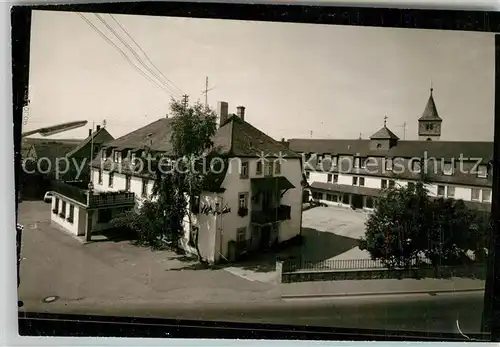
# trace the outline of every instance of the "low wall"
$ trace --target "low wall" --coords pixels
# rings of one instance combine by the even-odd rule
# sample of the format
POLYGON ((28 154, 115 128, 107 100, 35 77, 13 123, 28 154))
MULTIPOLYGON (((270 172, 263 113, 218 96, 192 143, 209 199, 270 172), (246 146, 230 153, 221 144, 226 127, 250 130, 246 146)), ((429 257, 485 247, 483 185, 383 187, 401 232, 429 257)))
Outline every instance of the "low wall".
MULTIPOLYGON (((380 269, 359 269, 337 270, 313 271, 306 271, 304 270, 292 272, 282 272, 281 277, 281 283, 287 283, 321 281, 352 280, 387 279, 407 279, 411 278, 415 279, 432 278, 451 278, 456 277, 478 279, 484 280, 486 276, 486 267, 483 265, 473 265, 475 266, 443 267, 437 269, 429 267, 423 268, 417 268, 396 270, 380 269)), ((281 265, 276 269, 283 269, 281 265)))

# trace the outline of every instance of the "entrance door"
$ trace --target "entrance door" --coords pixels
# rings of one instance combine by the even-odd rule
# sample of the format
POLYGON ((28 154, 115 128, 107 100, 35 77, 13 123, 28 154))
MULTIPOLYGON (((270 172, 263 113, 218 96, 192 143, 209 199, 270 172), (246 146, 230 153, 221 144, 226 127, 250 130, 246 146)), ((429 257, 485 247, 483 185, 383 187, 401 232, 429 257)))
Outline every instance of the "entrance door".
POLYGON ((352 196, 352 205, 356 208, 363 208, 363 197, 360 195, 355 194, 355 195, 352 196))
POLYGON ((260 243, 260 247, 261 249, 265 249, 269 247, 270 241, 271 231, 271 227, 270 225, 266 225, 261 227, 260 243))

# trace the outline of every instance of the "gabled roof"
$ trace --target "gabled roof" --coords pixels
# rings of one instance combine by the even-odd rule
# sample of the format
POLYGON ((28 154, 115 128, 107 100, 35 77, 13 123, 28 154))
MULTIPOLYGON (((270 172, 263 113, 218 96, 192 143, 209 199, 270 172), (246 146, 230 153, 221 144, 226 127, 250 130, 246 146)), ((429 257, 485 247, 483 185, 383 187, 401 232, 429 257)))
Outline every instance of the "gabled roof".
POLYGON ((370 139, 379 140, 390 139, 399 140, 398 136, 396 135, 389 129, 384 125, 384 127, 382 128, 370 137, 370 139))
POLYGON ((280 155, 285 158, 301 158, 301 156, 288 148, 287 144, 275 140, 263 132, 234 114, 219 130, 214 137, 214 145, 220 149, 222 153, 226 153, 230 156, 241 157, 260 157, 262 154, 270 157, 275 157, 280 155))
POLYGON ((69 157, 73 155, 88 144, 94 139, 99 136, 104 135, 108 135, 108 138, 113 138, 109 133, 104 127, 101 127, 100 129, 94 132, 84 140, 79 143, 77 147, 76 147, 65 156, 69 157))
POLYGON ((62 158, 66 156, 66 154, 73 150, 78 144, 64 143, 53 141, 54 142, 49 142, 33 144, 32 148, 34 148, 35 154, 39 159, 43 157, 49 159, 51 163, 54 163, 56 158, 62 158))
POLYGON ((171 126, 173 118, 163 118, 138 129, 130 133, 116 139, 106 144, 106 146, 121 149, 133 148, 137 149, 143 148, 148 145, 153 151, 164 152, 168 154, 172 153, 173 148, 170 140, 172 135, 172 130, 171 126))
POLYGON ((419 121, 423 121, 430 120, 441 121, 443 120, 439 117, 437 109, 434 100, 432 92, 434 91, 431 87, 429 98, 423 113, 421 117, 420 116, 419 121))
MULTIPOLYGON (((301 158, 301 156, 287 148, 286 144, 275 140, 250 124, 242 120, 239 116, 233 115, 218 130, 213 139, 214 146, 221 153, 229 156, 256 157, 262 153, 271 156, 276 156, 281 155, 285 157, 301 158)), ((106 146, 119 149, 132 148, 142 148, 146 145, 151 147, 151 150, 165 153, 166 154, 173 154, 173 147, 171 142, 172 130, 172 122, 174 118, 163 118, 156 121, 108 143, 106 146)))

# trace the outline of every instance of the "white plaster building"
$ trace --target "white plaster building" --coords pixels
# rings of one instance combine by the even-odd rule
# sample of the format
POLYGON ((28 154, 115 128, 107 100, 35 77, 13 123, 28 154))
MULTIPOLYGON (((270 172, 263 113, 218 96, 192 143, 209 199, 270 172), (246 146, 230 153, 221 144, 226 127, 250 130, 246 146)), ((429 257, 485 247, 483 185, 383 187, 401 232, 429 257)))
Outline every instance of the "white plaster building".
POLYGON ((303 154, 305 161, 306 178, 311 188, 305 193, 304 200, 309 199, 308 193, 312 194, 312 198, 331 205, 352 206, 359 208, 372 209, 382 189, 395 185, 404 186, 420 180, 424 171, 431 183, 427 185, 430 196, 461 199, 469 206, 489 211, 492 198, 492 172, 493 142, 440 141, 442 119, 439 117, 431 88, 431 93, 423 114, 419 120, 419 141, 409 141, 401 140, 385 125, 368 139, 332 139, 325 140, 313 139, 289 139, 288 144, 290 149, 303 154))
MULTIPOLYGON (((184 220, 185 234, 181 241, 182 246, 189 252, 196 253, 195 240, 196 228, 198 228, 198 247, 203 258, 212 263, 222 260, 234 260, 243 253, 260 250, 290 239, 301 234, 303 170, 301 156, 287 148, 283 142, 276 141, 245 121, 245 107, 237 107, 237 114, 229 115, 227 102, 219 102, 220 126, 214 138, 214 145, 223 156, 219 172, 212 171, 209 175, 206 188, 198 198, 191 214, 191 223, 187 215, 184 220)), ((170 141, 172 133, 171 126, 172 118, 164 118, 108 143, 100 157, 93 162, 93 183, 96 191, 106 191, 123 190, 135 193, 137 198, 136 208, 145 199, 150 199, 154 183, 154 174, 147 170, 148 162, 143 156, 146 146, 150 152, 168 157, 172 155, 172 146, 170 141)))

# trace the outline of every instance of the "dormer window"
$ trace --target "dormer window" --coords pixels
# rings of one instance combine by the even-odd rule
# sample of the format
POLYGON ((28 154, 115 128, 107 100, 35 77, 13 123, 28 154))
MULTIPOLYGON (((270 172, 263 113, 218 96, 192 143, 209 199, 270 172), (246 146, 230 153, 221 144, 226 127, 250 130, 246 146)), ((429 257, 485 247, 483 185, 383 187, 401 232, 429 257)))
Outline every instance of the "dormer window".
POLYGON ((393 160, 390 158, 386 158, 385 161, 385 170, 391 171, 393 168, 393 160))
POLYGON ((487 178, 488 174, 487 165, 479 165, 478 168, 477 173, 477 177, 480 178, 487 178))
POLYGON ((443 164, 443 168, 442 170, 444 175, 453 175, 454 170, 454 166, 453 163, 445 163, 443 164))
POLYGON ((415 173, 420 173, 421 167, 421 163, 418 161, 413 161, 412 164, 412 171, 415 173))

